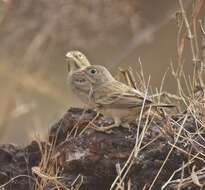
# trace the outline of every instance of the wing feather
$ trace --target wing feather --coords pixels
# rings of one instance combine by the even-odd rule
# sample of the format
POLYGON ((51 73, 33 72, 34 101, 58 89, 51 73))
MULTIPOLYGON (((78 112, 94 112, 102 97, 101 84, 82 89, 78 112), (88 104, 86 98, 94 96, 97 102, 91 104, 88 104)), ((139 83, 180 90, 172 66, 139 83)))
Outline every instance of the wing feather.
MULTIPOLYGON (((95 94, 95 103, 99 105, 104 107, 117 108, 131 108, 138 107, 142 106, 144 98, 143 94, 132 88, 128 86, 121 83, 119 84, 117 80, 114 84, 110 85, 107 84, 101 87, 99 93, 98 91, 94 92, 98 95, 96 96, 95 94), (111 88, 112 85, 112 90, 111 88)), ((149 104, 153 102, 147 98, 145 101, 145 104, 149 104)))

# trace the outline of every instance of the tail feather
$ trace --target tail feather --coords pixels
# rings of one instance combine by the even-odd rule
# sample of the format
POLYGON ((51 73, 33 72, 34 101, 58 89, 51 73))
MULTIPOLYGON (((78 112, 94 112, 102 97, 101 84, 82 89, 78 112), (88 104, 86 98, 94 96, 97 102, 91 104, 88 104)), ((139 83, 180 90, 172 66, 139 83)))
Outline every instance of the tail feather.
POLYGON ((155 107, 168 108, 172 108, 176 107, 176 105, 170 104, 154 104, 150 106, 155 107))

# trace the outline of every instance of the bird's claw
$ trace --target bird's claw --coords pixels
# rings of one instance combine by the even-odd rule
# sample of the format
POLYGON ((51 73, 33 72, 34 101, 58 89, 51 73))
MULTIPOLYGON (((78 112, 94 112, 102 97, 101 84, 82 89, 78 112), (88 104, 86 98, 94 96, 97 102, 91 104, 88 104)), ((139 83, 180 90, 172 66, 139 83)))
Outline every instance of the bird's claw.
POLYGON ((114 124, 108 126, 102 127, 98 127, 94 124, 91 124, 91 128, 95 129, 96 131, 103 132, 110 134, 112 133, 112 129, 115 128, 120 127, 114 124))

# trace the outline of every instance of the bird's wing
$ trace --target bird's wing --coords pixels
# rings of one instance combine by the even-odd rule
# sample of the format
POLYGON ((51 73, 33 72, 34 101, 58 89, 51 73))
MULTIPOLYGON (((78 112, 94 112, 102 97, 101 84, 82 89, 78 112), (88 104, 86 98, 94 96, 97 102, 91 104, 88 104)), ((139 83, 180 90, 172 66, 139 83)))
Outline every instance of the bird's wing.
MULTIPOLYGON (((152 103, 152 101, 148 99, 143 100, 145 99, 144 98, 142 94, 136 90, 130 87, 128 88, 122 88, 125 90, 114 89, 110 92, 98 97, 98 98, 95 99, 95 103, 101 106, 113 108, 131 108, 138 107, 142 106, 144 100, 146 105, 152 103)), ((127 85, 126 87, 128 87, 127 85)))

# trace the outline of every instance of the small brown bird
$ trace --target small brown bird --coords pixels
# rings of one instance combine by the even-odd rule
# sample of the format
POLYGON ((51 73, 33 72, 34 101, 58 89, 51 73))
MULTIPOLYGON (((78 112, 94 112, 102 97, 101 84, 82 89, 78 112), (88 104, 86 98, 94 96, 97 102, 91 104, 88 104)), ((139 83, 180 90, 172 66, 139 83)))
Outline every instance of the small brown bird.
MULTIPOLYGON (((82 100, 82 103, 86 102, 88 100, 87 97, 88 96, 85 96, 83 92, 82 93, 84 87, 82 85, 81 87, 79 82, 79 87, 82 90, 80 90, 76 88, 77 86, 71 84, 71 79, 74 73, 79 70, 83 68, 91 65, 89 61, 85 55, 81 52, 76 50, 77 51, 71 51, 66 54, 66 58, 68 70, 67 82, 69 87, 71 88, 71 92, 74 92, 74 96, 76 93, 79 98, 80 96, 80 100, 82 100)), ((80 82, 81 80, 80 76, 78 76, 75 80, 80 82)))
POLYGON ((66 58, 68 65, 67 63, 68 68, 68 72, 71 74, 75 71, 84 67, 91 65, 89 61, 86 57, 82 52, 75 50, 77 51, 71 51, 66 54, 66 58))
POLYGON ((81 69, 73 73, 71 81, 71 85, 76 89, 76 95, 81 94, 81 96, 87 97, 87 104, 96 107, 99 111, 101 113, 105 115, 113 117, 115 123, 112 127, 123 125, 127 126, 127 122, 135 119, 140 115, 141 110, 144 103, 144 111, 148 110, 150 107, 173 107, 172 105, 160 104, 154 104, 149 98, 145 98, 144 94, 137 90, 127 85, 116 80, 106 68, 102 66, 98 65, 91 65, 93 66, 88 66, 81 69))

